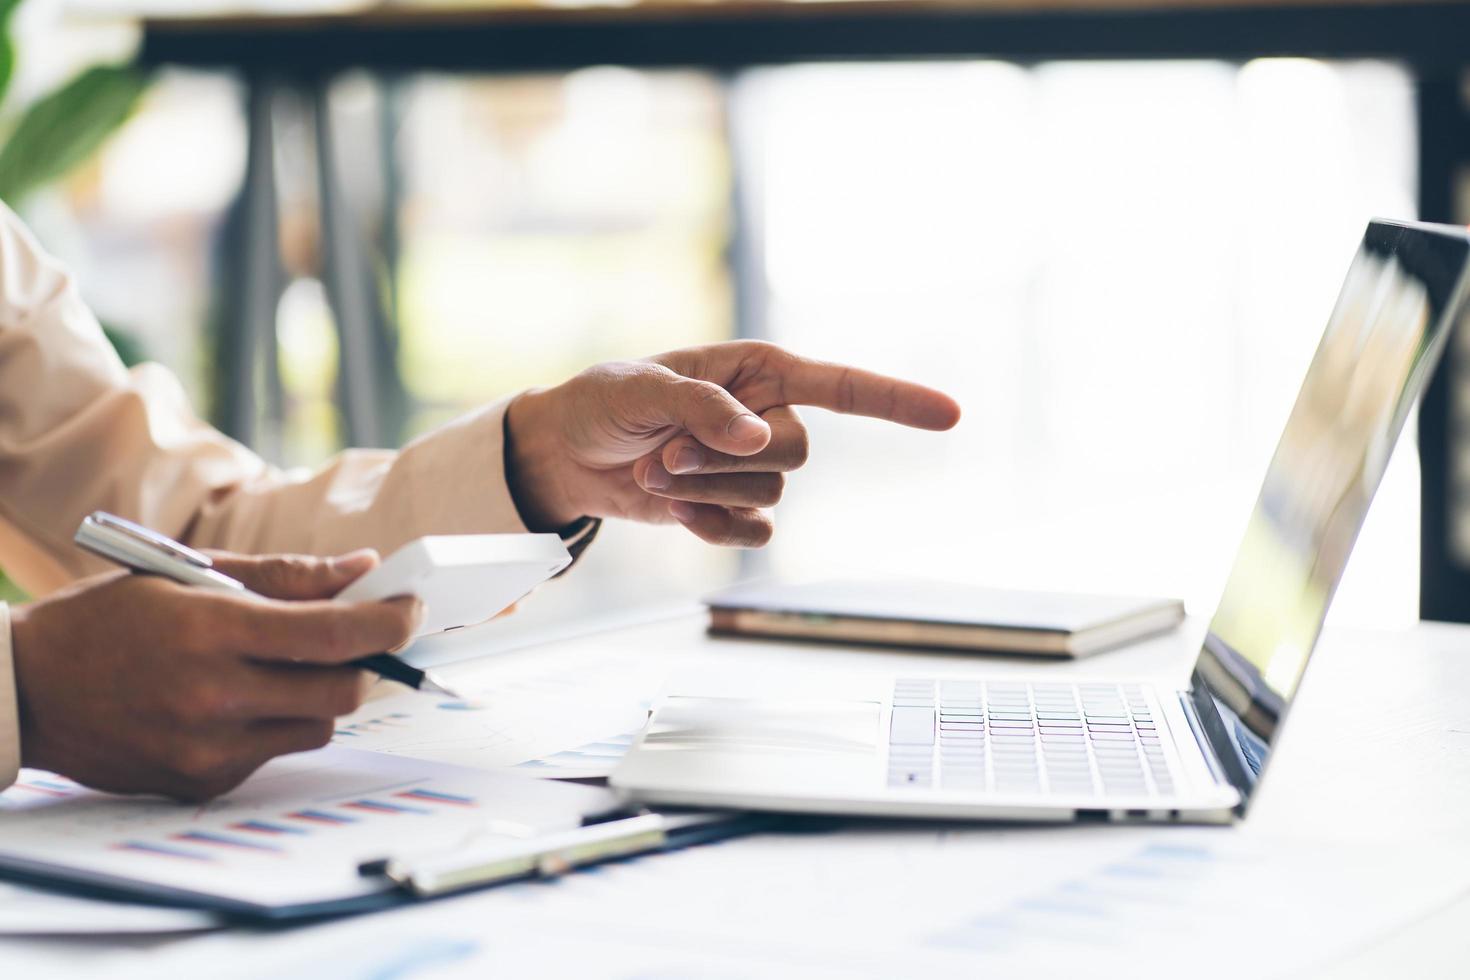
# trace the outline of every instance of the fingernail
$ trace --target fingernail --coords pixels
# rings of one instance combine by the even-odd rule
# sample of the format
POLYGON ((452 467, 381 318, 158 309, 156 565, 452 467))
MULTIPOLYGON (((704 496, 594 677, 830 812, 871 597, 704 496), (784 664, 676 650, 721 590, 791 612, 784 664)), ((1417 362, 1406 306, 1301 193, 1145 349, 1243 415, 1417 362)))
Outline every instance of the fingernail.
POLYGON ((329 558, 328 563, 329 570, 333 573, 341 574, 365 571, 377 561, 377 552, 369 547, 355 550, 346 554, 329 558))
POLYGON ((661 463, 655 460, 648 467, 643 480, 644 487, 654 490, 665 490, 671 486, 671 476, 661 463))
POLYGON ((695 519, 698 512, 694 504, 684 501, 674 501, 670 503, 669 512, 674 518, 682 523, 687 523, 695 519))
POLYGON ((766 434, 768 430, 766 424, 752 414, 743 414, 734 418, 727 427, 727 434, 736 441, 741 442, 751 441, 766 434))
POLYGON ((672 464, 672 472, 676 474, 685 474, 695 472, 704 465, 704 454, 693 447, 684 447, 677 452, 672 464))

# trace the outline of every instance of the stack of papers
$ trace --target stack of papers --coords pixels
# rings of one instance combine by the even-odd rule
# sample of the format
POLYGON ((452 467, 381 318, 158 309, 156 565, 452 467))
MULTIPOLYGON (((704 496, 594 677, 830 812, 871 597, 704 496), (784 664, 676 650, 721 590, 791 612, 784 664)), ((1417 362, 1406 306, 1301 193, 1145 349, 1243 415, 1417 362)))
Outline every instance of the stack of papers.
POLYGON ((81 884, 124 889, 154 897, 256 915, 288 916, 371 907, 393 891, 384 877, 360 872, 361 864, 434 852, 498 837, 525 838, 579 827, 585 817, 616 810, 617 800, 607 789, 523 778, 334 747, 273 760, 236 791, 199 807, 90 791, 52 775, 26 770, 16 785, 0 794, 0 867, 81 884))

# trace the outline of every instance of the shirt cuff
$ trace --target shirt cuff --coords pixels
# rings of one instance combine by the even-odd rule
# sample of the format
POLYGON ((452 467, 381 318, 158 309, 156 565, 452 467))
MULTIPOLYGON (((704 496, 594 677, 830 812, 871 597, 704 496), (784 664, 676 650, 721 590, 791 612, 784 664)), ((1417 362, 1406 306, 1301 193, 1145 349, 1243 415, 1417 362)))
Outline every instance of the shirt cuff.
POLYGON ((595 538, 602 525, 602 518, 583 517, 557 532, 573 561, 555 577, 564 574, 579 560, 582 554, 595 538))
POLYGON ((20 766, 20 738, 14 667, 13 663, 9 609, 5 603, 0 603, 0 789, 10 786, 17 778, 20 766))

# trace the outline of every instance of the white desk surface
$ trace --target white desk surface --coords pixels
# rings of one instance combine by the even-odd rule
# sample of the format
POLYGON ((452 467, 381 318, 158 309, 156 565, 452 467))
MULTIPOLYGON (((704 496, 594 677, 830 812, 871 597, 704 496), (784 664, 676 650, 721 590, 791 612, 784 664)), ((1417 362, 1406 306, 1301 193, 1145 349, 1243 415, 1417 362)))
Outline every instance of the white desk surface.
MULTIPOLYGON (((1328 629, 1321 641, 1248 820, 1223 834, 1271 834, 1326 841, 1351 841, 1378 848, 1424 849, 1438 841, 1463 848, 1470 840, 1470 627, 1427 624, 1399 633, 1328 629)), ((1039 663, 1022 659, 888 652, 707 638, 701 615, 688 616, 497 654, 497 663, 584 655, 588 649, 638 651, 677 670, 792 671, 829 669, 955 675, 1044 672, 1050 676, 1128 675, 1174 685, 1185 681, 1204 624, 1193 621, 1174 634, 1074 663, 1039 663)), ((31 977, 85 970, 89 976, 132 975, 152 964, 201 962, 185 955, 193 948, 226 971, 230 962, 255 963, 252 974, 282 976, 419 976, 418 972, 376 965, 366 970, 338 970, 325 961, 306 966, 300 955, 274 963, 274 950, 309 949, 314 931, 359 929, 366 938, 401 911, 335 925, 306 927, 281 934, 240 931, 200 938, 133 940, 0 940, 0 976, 31 977), (5 969, 7 960, 27 971, 5 969)), ((1323 977, 1464 977, 1470 963, 1470 867, 1464 867, 1464 888, 1386 935, 1372 936, 1307 973, 1323 977)), ((549 919, 557 916, 555 892, 561 886, 515 885, 500 889, 502 902, 521 896, 549 919)), ((641 859, 630 866, 656 873, 693 859, 698 850, 641 859)), ((1172 969, 1188 977, 1188 965, 1173 960, 1138 963, 1138 976, 1157 975, 1172 969)), ((1007 847, 1022 846, 1045 831, 1008 831, 1007 847)), ((802 847, 836 847, 833 836, 813 835, 802 847)), ((470 896, 429 907, 447 916, 470 896)), ((1100 841, 1122 829, 1100 826, 1086 830, 1100 841)), ((738 840, 719 845, 733 855, 754 843, 738 840)), ((508 949, 500 964, 531 962, 508 949)), ((758 950, 763 937, 750 934, 749 945, 758 950)), ((901 879, 903 866, 895 862, 891 873, 901 879)), ((744 975, 720 969, 708 976, 744 975)), ((814 888, 813 904, 827 898, 814 888)), ((1264 965, 1260 977, 1278 975, 1264 965)), ((926 832, 899 828, 898 835, 926 832)))

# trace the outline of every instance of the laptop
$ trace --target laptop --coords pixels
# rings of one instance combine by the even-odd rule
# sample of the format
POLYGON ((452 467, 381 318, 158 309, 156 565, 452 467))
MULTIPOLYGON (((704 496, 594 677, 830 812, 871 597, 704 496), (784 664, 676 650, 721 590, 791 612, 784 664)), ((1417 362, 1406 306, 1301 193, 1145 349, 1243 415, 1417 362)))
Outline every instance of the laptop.
POLYGON ((1357 535, 1412 406, 1426 384, 1466 298, 1470 235, 1462 228, 1375 220, 1367 228, 1270 465, 1220 601, 1185 690, 1163 689, 1125 679, 997 676, 993 679, 823 674, 816 692, 777 681, 748 691, 678 689, 660 700, 632 751, 612 774, 611 784, 634 799, 650 803, 877 816, 1049 821, 1096 820, 1223 823, 1244 815, 1265 769, 1357 535))

